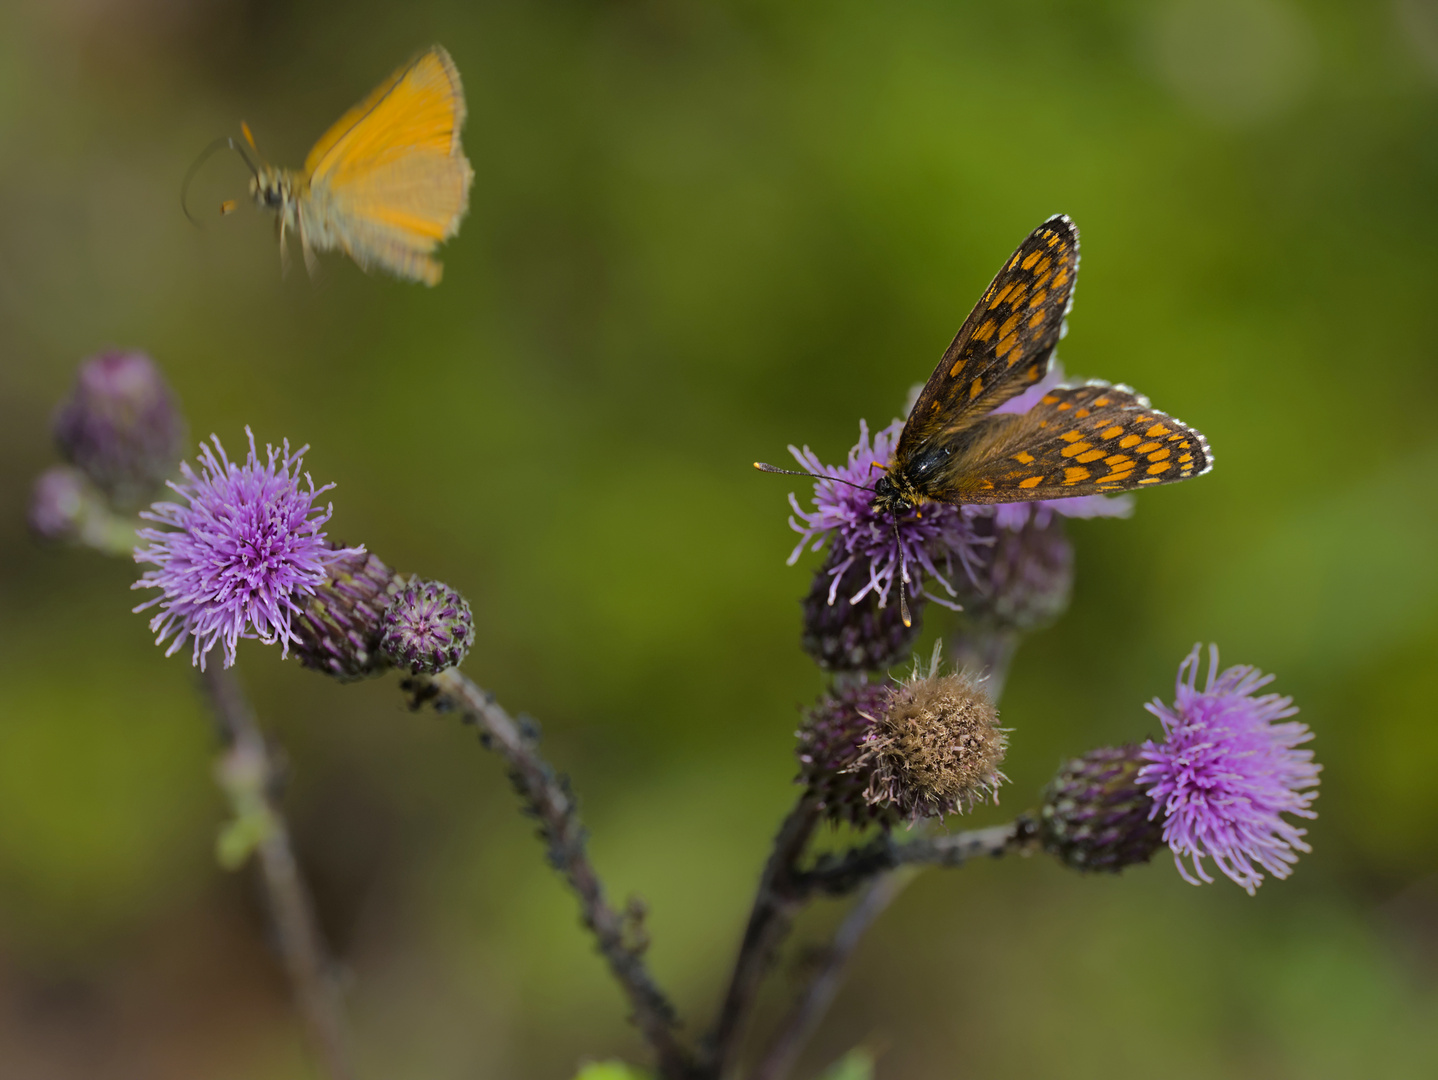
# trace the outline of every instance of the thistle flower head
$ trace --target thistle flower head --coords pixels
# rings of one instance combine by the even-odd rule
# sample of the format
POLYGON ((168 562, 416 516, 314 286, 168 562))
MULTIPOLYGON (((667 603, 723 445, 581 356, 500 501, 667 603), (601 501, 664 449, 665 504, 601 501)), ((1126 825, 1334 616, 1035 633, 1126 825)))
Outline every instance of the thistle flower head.
POLYGON ((250 449, 243 463, 229 460, 217 436, 212 436, 213 447, 201 444, 198 473, 186 462, 181 465, 182 480, 170 485, 184 502, 159 502, 140 516, 166 528, 145 528, 138 535, 150 545, 134 549, 136 562, 154 564, 133 587, 160 589, 160 595, 135 608, 137 612, 159 605, 150 625, 160 645, 169 640, 168 657, 193 639, 192 662, 203 668, 208 652, 222 644, 226 667, 234 664, 237 641, 246 636, 287 647, 298 640, 292 625, 304 599, 326 582, 328 567, 338 559, 363 549, 331 549, 322 528, 331 516, 332 506, 315 506, 315 499, 334 485, 317 488, 301 468, 306 446, 292 453, 286 440, 281 450, 269 445, 265 461, 258 458, 253 434, 246 428, 250 449))
MULTIPOLYGON (((981 623, 994 630, 1032 631, 1051 624, 1064 613, 1071 597, 1074 572, 1073 548, 1067 537, 1062 516, 1040 504, 1014 528, 1000 523, 999 514, 974 519, 976 531, 994 538, 981 567, 973 577, 961 583, 965 623, 981 623)), ((1010 510, 1010 504, 1001 504, 993 508, 998 511, 1010 510)))
POLYGON ((907 572, 911 580, 910 592, 957 610, 957 603, 928 590, 928 581, 939 582, 949 598, 957 595, 952 579, 956 573, 971 573, 978 541, 961 507, 937 503, 911 509, 895 520, 874 510, 871 488, 883 468, 891 463, 904 422, 897 421, 871 437, 866 422, 860 421, 860 437, 843 466, 826 466, 808 447, 789 449, 804 470, 836 479, 816 481, 811 511, 803 510, 794 494, 789 496, 794 513, 789 524, 802 536, 788 560, 791 566, 807 546, 816 551, 829 542, 836 557, 830 560, 828 604, 841 600, 856 604, 871 594, 877 596, 879 607, 885 607, 901 575, 907 572), (840 596, 840 584, 852 566, 863 571, 853 592, 840 596))
POLYGON ((899 604, 881 606, 878 594, 871 590, 854 602, 830 600, 836 592, 841 597, 861 591, 870 569, 855 561, 837 578, 830 576, 833 565, 847 558, 843 550, 834 550, 816 571, 807 597, 802 601, 803 617, 802 647, 822 669, 837 672, 862 672, 883 670, 904 660, 921 632, 926 599, 922 594, 910 597, 911 623, 905 626, 899 604))
POLYGON ((89 359, 80 366, 71 395, 61 404, 54 418, 54 435, 61 454, 89 477, 117 504, 129 507, 146 500, 171 475, 179 459, 185 436, 185 425, 174 394, 153 361, 144 353, 111 351, 89 359))
POLYGON ((828 821, 861 826, 877 823, 888 827, 900 821, 895 807, 875 802, 866 797, 873 773, 864 763, 867 741, 879 717, 883 715, 892 694, 892 686, 868 682, 838 685, 806 712, 797 735, 796 752, 801 766, 797 782, 805 785, 828 821))
POLYGON ((1007 748, 1006 732, 998 725, 998 711, 982 687, 964 674, 939 672, 940 642, 926 671, 917 661, 911 676, 892 690, 865 738, 858 766, 870 774, 865 798, 877 805, 890 807, 911 820, 966 811, 976 803, 995 796, 1006 778, 999 769, 1007 748))
POLYGON ((1075 870, 1117 872, 1130 865, 1146 863, 1163 844, 1162 824, 1152 819, 1153 801, 1136 780, 1143 761, 1138 746, 1100 748, 1064 764, 1045 791, 1040 812, 1039 838, 1045 849, 1075 870))
POLYGON ((1196 646, 1180 666, 1173 706, 1156 700, 1146 708, 1164 725, 1163 742, 1145 741, 1137 780, 1154 800, 1153 815, 1163 819, 1163 838, 1173 851, 1181 874, 1191 883, 1212 882, 1203 861, 1211 857, 1218 869, 1252 895, 1267 872, 1280 879, 1287 877, 1299 853, 1311 850, 1302 839, 1306 832, 1284 818, 1284 814, 1313 819, 1319 769, 1310 750, 1296 749, 1313 735, 1300 721, 1280 722, 1297 713, 1290 698, 1256 692, 1273 680, 1249 666, 1237 666, 1218 673, 1218 648, 1211 645, 1209 673, 1203 690, 1196 689, 1201 647, 1196 646))
POLYGON ((398 590, 382 617, 381 648, 392 663, 415 674, 433 674, 461 663, 474 640, 473 620, 469 605, 462 595, 443 583, 413 577, 398 590))

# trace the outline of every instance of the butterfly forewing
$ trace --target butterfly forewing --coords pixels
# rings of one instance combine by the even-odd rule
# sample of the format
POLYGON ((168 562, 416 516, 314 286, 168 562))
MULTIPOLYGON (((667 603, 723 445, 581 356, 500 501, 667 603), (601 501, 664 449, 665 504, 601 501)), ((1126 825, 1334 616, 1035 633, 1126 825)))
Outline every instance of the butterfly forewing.
POLYGON ((1212 459, 1203 434, 1149 405, 1147 399, 1126 388, 1093 383, 1083 386, 1052 389, 1026 414, 988 417, 962 440, 943 468, 931 481, 934 499, 966 503, 1001 503, 1121 492, 1185 479, 1209 471, 1212 459))
POLYGON ((1070 303, 1078 264, 1078 231, 1066 216, 1058 215, 1043 223, 1020 245, 995 278, 961 328, 919 396, 904 428, 895 460, 901 470, 935 444, 946 441, 975 424, 991 410, 1038 380, 1046 373, 1070 303))
POLYGON ((397 72, 332 127, 313 148, 306 161, 312 196, 326 211, 326 219, 338 245, 363 267, 381 266, 397 275, 433 283, 439 280, 440 264, 428 256, 441 242, 454 235, 467 208, 473 172, 460 146, 460 131, 466 115, 460 76, 447 52, 437 45, 397 72))
POLYGON ((304 165, 312 183, 341 183, 349 173, 366 170, 378 161, 418 151, 447 156, 458 150, 459 133, 465 119, 465 106, 460 75, 446 49, 435 45, 395 72, 341 118, 312 146, 304 165))

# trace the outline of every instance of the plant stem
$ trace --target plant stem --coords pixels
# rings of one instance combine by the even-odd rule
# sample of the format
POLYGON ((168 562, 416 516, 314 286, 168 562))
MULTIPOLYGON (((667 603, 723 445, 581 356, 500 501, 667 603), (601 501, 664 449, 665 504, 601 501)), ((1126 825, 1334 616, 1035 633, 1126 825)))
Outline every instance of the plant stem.
POLYGON ((332 1080, 353 1080, 355 1075, 345 1039, 341 997, 302 875, 293 851, 288 829, 277 800, 278 771, 251 708, 234 676, 214 663, 203 674, 203 682, 212 703, 227 757, 221 768, 235 767, 255 773, 255 789, 264 801, 269 823, 257 847, 260 875, 284 966, 308 1035, 324 1074, 332 1080))
POLYGON ((480 729, 483 743, 505 759, 513 785, 539 824, 539 833, 548 846, 549 860, 564 876, 579 899, 583 924, 594 934, 600 951, 630 1002, 633 1021, 657 1054, 660 1073, 667 1080, 687 1080, 696 1074, 693 1057, 676 1036, 678 1021, 674 1008, 652 978, 642 958, 642 948, 626 939, 626 920, 607 903, 602 884, 586 852, 587 835, 578 817, 576 801, 566 778, 557 774, 538 751, 537 734, 531 723, 510 717, 490 695, 454 668, 431 677, 421 676, 407 681, 406 686, 415 691, 417 704, 431 699, 439 708, 455 710, 480 729))
POLYGON ((917 870, 910 868, 897 872, 884 874, 872 882, 846 915, 823 954, 821 965, 781 1026, 777 1035, 753 1075, 753 1080, 785 1080, 803 1049, 822 1021, 839 990, 847 964, 867 930, 917 875, 917 870))
POLYGON ((1008 853, 1029 849, 1036 837, 1036 824, 1030 816, 1022 815, 1014 821, 1003 825, 897 843, 886 833, 863 847, 853 848, 839 856, 826 857, 798 876, 798 886, 807 894, 818 892, 833 896, 845 895, 875 876, 905 865, 927 865, 956 868, 977 857, 999 858, 1008 853))
POLYGON ((724 1078, 733 1071, 760 984, 807 893, 797 879, 799 859, 817 824, 820 812, 812 796, 803 795, 783 822, 762 875, 719 1017, 709 1040, 705 1076, 724 1078))
POLYGON ((784 1080, 825 1015, 841 986, 845 967, 866 931, 924 866, 959 867, 979 855, 994 858, 1030 847, 1035 835, 1033 820, 1025 815, 1005 825, 898 843, 887 833, 864 846, 820 860, 812 869, 796 872, 790 884, 797 903, 817 893, 840 897, 868 883, 867 889, 846 915, 824 953, 821 965, 783 1023, 753 1075, 753 1080, 784 1080))

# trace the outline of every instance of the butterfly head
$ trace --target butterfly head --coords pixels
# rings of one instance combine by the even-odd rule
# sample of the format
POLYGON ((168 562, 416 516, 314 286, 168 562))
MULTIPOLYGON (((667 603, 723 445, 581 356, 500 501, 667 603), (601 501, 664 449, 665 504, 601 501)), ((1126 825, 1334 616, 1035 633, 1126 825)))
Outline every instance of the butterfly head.
POLYGON ((871 505, 877 513, 890 515, 896 518, 927 501, 903 473, 897 470, 892 470, 877 479, 873 489, 874 497, 871 505))
POLYGON ((278 212, 282 218, 293 219, 298 211, 294 177, 289 171, 267 165, 261 165, 255 171, 250 181, 250 193, 256 205, 261 208, 278 212))

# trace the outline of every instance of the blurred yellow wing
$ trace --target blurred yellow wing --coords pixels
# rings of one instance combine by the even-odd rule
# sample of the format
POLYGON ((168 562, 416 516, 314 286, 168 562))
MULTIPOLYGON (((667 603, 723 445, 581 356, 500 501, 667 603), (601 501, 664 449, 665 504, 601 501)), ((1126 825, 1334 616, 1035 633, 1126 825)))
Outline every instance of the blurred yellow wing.
POLYGON ((466 109, 459 74, 446 50, 436 45, 399 70, 341 118, 313 147, 305 162, 313 211, 337 244, 366 269, 376 265, 400 276, 433 284, 439 280, 441 265, 428 256, 440 243, 454 235, 467 208, 473 172, 459 142, 466 109))

